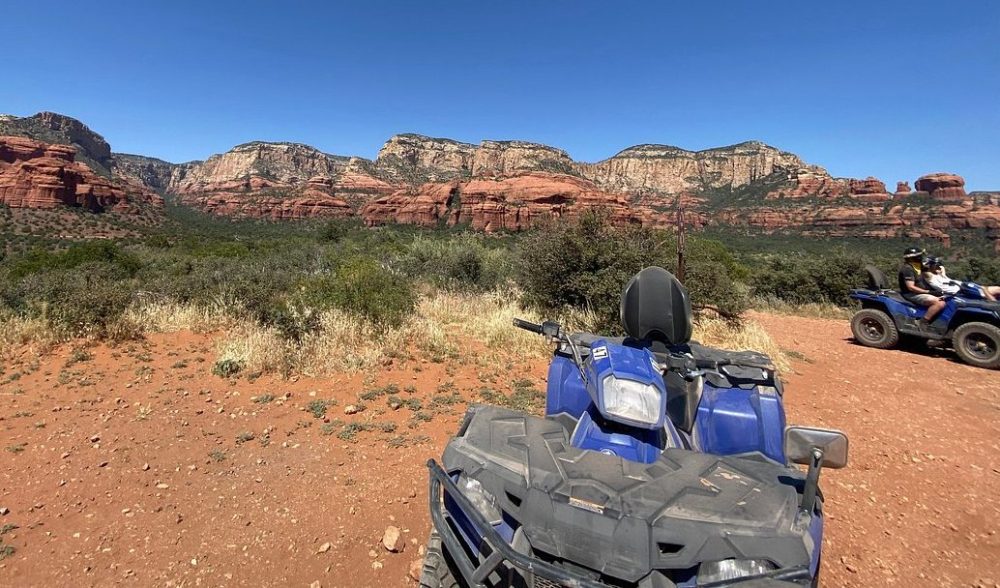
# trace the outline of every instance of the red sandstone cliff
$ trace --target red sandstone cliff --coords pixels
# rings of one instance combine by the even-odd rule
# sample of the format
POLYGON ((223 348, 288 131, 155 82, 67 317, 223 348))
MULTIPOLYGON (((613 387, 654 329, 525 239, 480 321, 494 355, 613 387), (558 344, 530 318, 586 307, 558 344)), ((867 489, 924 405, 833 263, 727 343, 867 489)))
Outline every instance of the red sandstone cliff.
POLYGON ((547 219, 573 218, 590 209, 603 209, 615 222, 667 227, 676 222, 676 204, 682 202, 688 226, 741 225, 767 232, 793 230, 809 234, 928 237, 948 242, 950 230, 976 230, 1000 236, 1000 199, 995 192, 966 194, 962 177, 939 172, 918 178, 911 193, 909 182, 899 182, 892 194, 880 179, 833 178, 823 168, 805 163, 795 155, 755 141, 697 152, 664 145, 638 145, 597 163, 574 162, 564 150, 524 141, 486 141, 476 144, 410 134, 390 137, 374 160, 332 155, 302 144, 251 142, 201 161, 177 164, 141 156, 111 153, 106 141, 77 120, 47 112, 31 117, 0 117, 0 130, 46 142, 13 138, 0 163, 0 202, 13 206, 45 207, 78 206, 92 210, 127 209, 130 203, 146 200, 157 204, 156 192, 172 194, 181 203, 215 214, 279 219, 359 216, 368 224, 402 223, 429 226, 464 224, 483 231, 523 230, 547 219), (56 141, 74 146, 45 145, 56 141))
POLYGON ((136 203, 147 202, 156 206, 163 206, 162 198, 146 189, 113 181, 98 175, 87 165, 75 161, 76 149, 65 145, 52 145, 21 137, 0 137, 0 202, 13 208, 53 209, 61 207, 80 207, 93 212, 112 210, 119 212, 129 212, 136 203))

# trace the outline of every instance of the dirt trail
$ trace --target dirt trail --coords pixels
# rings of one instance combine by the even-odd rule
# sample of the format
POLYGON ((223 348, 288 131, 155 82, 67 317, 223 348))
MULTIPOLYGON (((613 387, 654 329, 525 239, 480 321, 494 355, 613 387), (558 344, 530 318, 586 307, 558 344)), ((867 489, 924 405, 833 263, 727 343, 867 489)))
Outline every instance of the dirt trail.
MULTIPOLYGON (((1 586, 413 586, 408 573, 428 532, 425 460, 440 453, 465 407, 483 386, 508 393, 515 378, 526 374, 543 389, 546 361, 492 363, 484 359, 439 364, 418 359, 385 367, 379 374, 289 381, 273 378, 228 380, 212 375, 213 343, 208 335, 153 335, 146 343, 76 352, 69 346, 38 359, 26 355, 5 365, 0 392, 0 542, 17 550, 0 561, 1 586), (402 552, 390 553, 380 543, 389 525, 400 528, 402 552), (382 386, 395 383, 404 406, 393 409, 382 386), (320 419, 306 409, 315 400, 336 401, 320 419), (348 415, 344 408, 368 390, 365 411, 348 415)), ((846 322, 762 315, 756 317, 797 360, 785 378, 790 421, 843 428, 852 438, 850 469, 823 473, 829 518, 824 568, 826 586, 923 586, 994 585, 1000 578, 998 425, 1000 374, 970 368, 941 357, 865 349, 849 343, 846 322), (918 370, 936 372, 936 380, 922 383, 918 370)))
POLYGON ((847 322, 782 316, 755 315, 781 347, 802 356, 784 376, 789 422, 841 428, 851 439, 849 468, 824 472, 822 481, 830 523, 825 542, 825 586, 995 586, 1000 580, 1000 386, 1000 373, 978 369, 957 362, 950 354, 916 350, 876 350, 852 344, 847 322))

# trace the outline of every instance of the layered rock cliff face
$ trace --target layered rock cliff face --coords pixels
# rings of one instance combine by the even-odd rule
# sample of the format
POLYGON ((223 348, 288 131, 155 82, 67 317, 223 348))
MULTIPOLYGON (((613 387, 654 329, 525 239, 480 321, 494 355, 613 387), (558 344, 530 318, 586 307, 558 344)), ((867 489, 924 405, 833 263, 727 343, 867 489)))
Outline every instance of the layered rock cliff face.
POLYGON ((373 225, 395 222, 428 226, 467 224, 478 231, 517 231, 527 229, 544 221, 577 218, 587 210, 601 210, 617 223, 642 223, 640 211, 632 207, 625 196, 602 191, 587 180, 563 174, 534 171, 510 177, 492 177, 442 183, 429 183, 413 188, 402 189, 388 196, 372 200, 359 211, 366 224, 373 225))
POLYGON ((180 203, 190 205, 215 214, 279 219, 348 216, 370 199, 395 192, 399 187, 375 176, 370 170, 372 163, 364 159, 330 155, 302 144, 254 142, 238 146, 223 154, 213 156, 203 162, 193 162, 174 167, 163 190, 176 195, 180 203))
POLYGON ((136 155, 113 153, 112 158, 112 164, 111 171, 114 176, 144 186, 161 193, 169 191, 171 187, 174 173, 181 170, 186 166, 171 163, 155 158, 136 155))
MULTIPOLYGON (((976 230, 1000 239, 1000 195, 985 192, 966 194, 961 176, 937 172, 917 179, 912 192, 908 181, 899 182, 892 194, 878 178, 837 178, 789 153, 756 141, 696 152, 664 145, 638 145, 597 163, 574 162, 566 152, 546 145, 520 141, 486 141, 476 144, 412 134, 395 135, 385 143, 375 160, 326 154, 310 146, 292 143, 251 142, 201 161, 176 164, 142 156, 112 153, 105 140, 78 121, 48 112, 29 117, 0 116, 0 129, 74 146, 78 158, 100 174, 114 178, 104 183, 76 181, 72 186, 97 186, 92 193, 31 188, 26 198, 27 171, 18 171, 19 202, 47 206, 57 201, 76 206, 105 206, 130 186, 173 196, 178 202, 215 214, 279 219, 358 216, 370 225, 401 223, 434 226, 464 224, 484 231, 521 230, 552 220, 575 218, 587 210, 602 209, 616 222, 666 227, 676 223, 678 202, 689 226, 737 225, 767 232, 794 231, 810 234, 925 237, 948 242, 950 230, 976 230)), ((43 165, 44 171, 34 171, 34 186, 51 186, 60 172, 43 165)), ((66 156, 55 147, 41 159, 65 161, 66 156)), ((12 193, 12 172, 8 171, 7 199, 12 193)))
POLYGON ((93 171, 106 177, 111 177, 112 155, 110 146, 102 136, 94 132, 77 119, 51 112, 41 112, 29 117, 18 117, 7 115, 0 117, 0 135, 25 137, 46 143, 68 145, 75 148, 77 161, 87 164, 93 171))
POLYGON ((826 172, 820 168, 807 165, 796 156, 759 142, 752 141, 731 146, 694 152, 666 145, 641 145, 629 148, 606 160, 595 164, 577 164, 582 174, 604 188, 621 192, 635 192, 652 191, 670 194, 719 188, 734 189, 756 182, 777 172, 790 172, 794 170, 807 169, 825 176, 826 172))
POLYGON ((0 136, 0 202, 12 208, 56 209, 62 207, 78 207, 94 212, 106 211, 131 212, 136 204, 146 203, 162 207, 162 199, 157 195, 145 189, 111 180, 95 173, 89 166, 75 160, 77 149, 66 145, 54 145, 22 137, 0 136))

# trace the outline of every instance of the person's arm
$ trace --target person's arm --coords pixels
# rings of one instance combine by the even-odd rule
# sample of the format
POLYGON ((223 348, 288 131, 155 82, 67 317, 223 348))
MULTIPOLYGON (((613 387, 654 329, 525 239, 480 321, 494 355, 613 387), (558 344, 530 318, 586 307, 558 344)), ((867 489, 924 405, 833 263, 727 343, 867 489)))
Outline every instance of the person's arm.
POLYGON ((904 281, 909 291, 914 293, 921 294, 932 294, 932 292, 928 290, 922 288, 916 285, 916 275, 912 276, 908 275, 904 277, 904 281))

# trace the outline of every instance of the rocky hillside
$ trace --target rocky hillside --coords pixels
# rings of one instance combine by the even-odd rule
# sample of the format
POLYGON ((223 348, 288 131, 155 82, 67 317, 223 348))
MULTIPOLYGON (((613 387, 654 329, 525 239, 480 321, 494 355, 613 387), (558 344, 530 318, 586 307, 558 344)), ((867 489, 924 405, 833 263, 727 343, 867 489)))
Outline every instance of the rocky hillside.
POLYGON ((186 166, 182 164, 174 164, 155 158, 138 155, 115 153, 112 156, 112 165, 111 170, 114 176, 149 188, 161 193, 171 190, 174 172, 183 170, 186 166))
POLYGON ((995 193, 966 194, 961 176, 940 173, 925 175, 914 182, 900 181, 891 193, 878 178, 837 178, 793 154, 756 141, 695 152, 667 145, 639 144, 598 163, 576 162, 562 149, 523 141, 484 141, 474 144, 413 134, 391 136, 373 160, 331 154, 297 143, 250 142, 204 160, 175 164, 144 156, 112 153, 106 141, 77 120, 51 113, 40 113, 31 117, 0 116, 0 132, 75 147, 78 160, 122 186, 140 186, 148 191, 173 195, 178 202, 217 214, 281 219, 288 218, 360 216, 367 224, 404 223, 431 226, 466 224, 481 230, 522 230, 547 219, 574 218, 586 210, 603 209, 617 222, 667 226, 675 222, 678 202, 684 206, 687 222, 694 226, 732 225, 767 232, 793 231, 807 234, 931 238, 947 243, 953 231, 975 231, 1000 243, 1000 203, 995 193))

